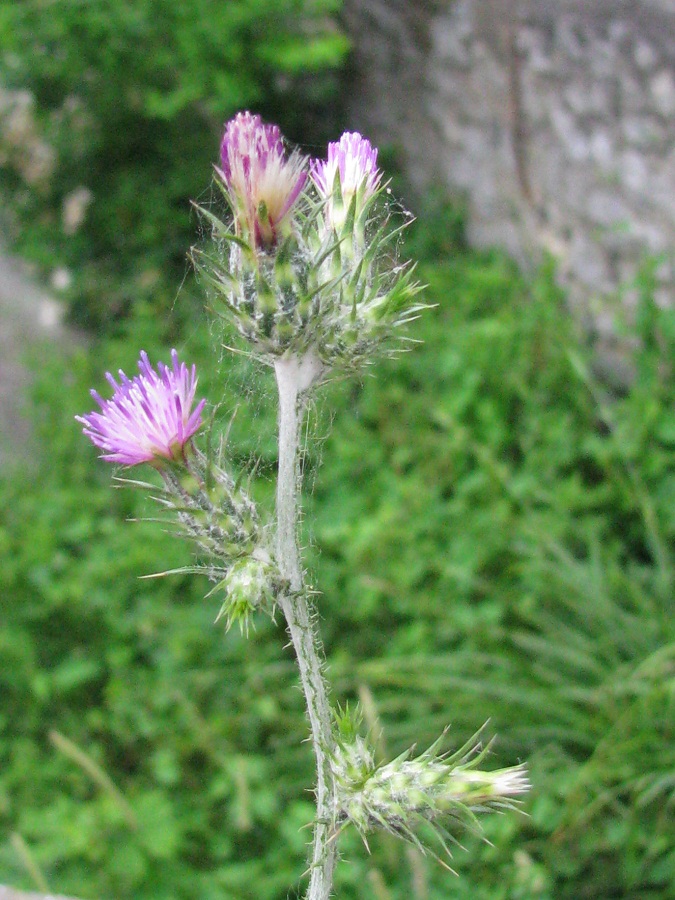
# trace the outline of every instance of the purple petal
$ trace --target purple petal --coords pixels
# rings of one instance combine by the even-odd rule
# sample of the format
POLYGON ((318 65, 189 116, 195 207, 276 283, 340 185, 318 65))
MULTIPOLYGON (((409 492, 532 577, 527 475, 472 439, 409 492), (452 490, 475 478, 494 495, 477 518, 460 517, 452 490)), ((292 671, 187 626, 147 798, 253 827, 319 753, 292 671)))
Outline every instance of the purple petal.
POLYGON ((195 365, 189 371, 185 363, 180 363, 174 349, 171 354, 172 368, 159 363, 156 371, 152 366, 146 353, 141 351, 138 367, 140 374, 130 379, 120 370, 120 385, 109 372, 106 377, 113 389, 112 399, 105 400, 95 391, 90 392, 102 411, 75 418, 84 425, 83 431, 97 447, 105 451, 101 458, 111 461, 131 465, 160 458, 175 459, 182 457, 184 446, 202 424, 201 413, 205 404, 204 399, 191 411, 197 382, 195 365))
POLYGON ((295 204, 307 180, 303 159, 296 152, 286 159, 283 139, 278 126, 263 123, 260 116, 243 111, 227 123, 221 146, 221 176, 229 194, 239 233, 256 246, 272 247, 277 239, 277 227, 295 204), (266 221, 261 220, 259 210, 264 207, 267 212, 266 221))

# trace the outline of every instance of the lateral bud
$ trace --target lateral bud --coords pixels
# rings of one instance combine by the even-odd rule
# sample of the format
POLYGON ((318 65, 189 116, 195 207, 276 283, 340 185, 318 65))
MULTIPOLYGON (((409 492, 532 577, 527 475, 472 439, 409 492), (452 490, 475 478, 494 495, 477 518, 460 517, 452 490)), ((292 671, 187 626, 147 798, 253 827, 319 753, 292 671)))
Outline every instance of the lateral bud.
POLYGON ((429 845, 428 835, 432 834, 450 857, 448 844, 457 841, 449 830, 455 826, 479 830, 477 814, 519 806, 518 797, 531 787, 523 765, 492 771, 477 768, 488 752, 489 746, 483 747, 477 734, 455 753, 442 750, 445 732, 425 751, 416 757, 412 747, 389 763, 378 765, 368 741, 356 733, 353 723, 345 729, 343 716, 338 719, 339 738, 331 763, 336 785, 334 818, 337 829, 353 823, 367 845, 367 835, 378 828, 410 842, 423 853, 439 857, 429 845))

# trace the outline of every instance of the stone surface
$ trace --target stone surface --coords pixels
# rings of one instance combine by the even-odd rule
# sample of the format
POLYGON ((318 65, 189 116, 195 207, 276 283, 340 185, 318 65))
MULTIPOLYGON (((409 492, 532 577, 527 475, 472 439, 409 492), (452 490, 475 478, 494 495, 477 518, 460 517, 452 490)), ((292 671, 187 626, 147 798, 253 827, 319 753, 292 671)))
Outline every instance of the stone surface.
MULTIPOLYGON (((31 445, 31 417, 29 411, 29 391, 31 379, 27 361, 27 353, 36 354, 42 341, 58 342, 64 349, 74 344, 77 338, 63 326, 61 304, 37 285, 23 264, 3 252, 0 245, 0 466, 4 470, 12 467, 19 454, 23 457, 34 449, 31 445)), ((2 894, 0 888, 0 900, 5 900, 2 894)))
POLYGON ((675 254, 675 2, 668 0, 527 0, 346 0, 344 18, 354 44, 353 82, 351 86, 350 126, 363 130, 381 146, 395 148, 410 179, 413 196, 440 184, 468 199, 471 239, 506 246, 522 263, 536 260, 543 250, 556 254, 573 300, 585 307, 597 308, 597 297, 632 279, 649 253, 666 256, 659 296, 673 299, 672 260, 675 254))
POLYGON ((7 887, 0 886, 0 900, 68 900, 68 898, 58 895, 31 893, 27 893, 7 887))

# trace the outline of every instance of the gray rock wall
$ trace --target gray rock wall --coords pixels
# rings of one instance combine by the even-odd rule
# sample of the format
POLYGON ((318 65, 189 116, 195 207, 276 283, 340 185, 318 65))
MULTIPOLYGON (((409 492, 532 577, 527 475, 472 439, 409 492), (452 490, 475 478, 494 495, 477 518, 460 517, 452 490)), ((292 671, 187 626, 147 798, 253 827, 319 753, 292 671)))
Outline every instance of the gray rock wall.
MULTIPOLYGON (((41 454, 32 439, 32 418, 34 414, 30 403, 31 370, 27 364, 28 358, 37 359, 40 347, 48 342, 57 345, 66 353, 84 340, 62 324, 62 307, 40 287, 20 261, 7 255, 0 241, 0 468, 4 473, 29 459, 40 460, 41 454)), ((0 900, 4 900, 2 893, 0 887, 0 900)))
MULTIPOLYGON (((471 239, 479 245, 500 244, 525 263, 537 259, 545 249, 555 254, 574 299, 590 310, 601 331, 611 330, 612 306, 595 301, 631 280, 647 255, 662 255, 658 271, 660 301, 673 302, 675 230, 675 0, 409 0, 346 0, 345 21, 354 43, 350 121, 380 144, 400 149, 414 192, 439 183, 468 197, 471 239)), ((630 305, 631 290, 627 290, 623 301, 630 305)))
POLYGON ((6 887, 0 886, 0 900, 68 900, 68 898, 54 895, 47 895, 40 893, 26 893, 6 887))

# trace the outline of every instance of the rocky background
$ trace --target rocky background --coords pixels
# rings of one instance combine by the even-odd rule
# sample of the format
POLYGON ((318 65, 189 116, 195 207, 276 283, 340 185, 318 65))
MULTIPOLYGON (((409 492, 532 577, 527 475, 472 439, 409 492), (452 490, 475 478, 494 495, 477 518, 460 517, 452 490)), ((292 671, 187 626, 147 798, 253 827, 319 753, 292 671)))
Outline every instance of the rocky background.
POLYGON ((0 900, 67 900, 69 899, 61 896, 31 893, 27 893, 0 886, 0 900))
MULTIPOLYGON (((6 253, 0 245, 0 466, 5 470, 19 460, 24 461, 27 454, 32 455, 35 448, 31 446, 30 416, 28 412, 29 399, 26 389, 30 379, 28 362, 39 359, 40 348, 46 342, 57 343, 66 349, 77 344, 82 338, 62 325, 62 306, 40 287, 28 267, 6 253)), ((3 895, 0 887, 0 900, 6 900, 3 895)))
POLYGON ((612 332, 612 304, 597 301, 623 286, 624 304, 631 305, 631 282, 648 257, 657 257, 658 302, 672 303, 675 270, 675 4, 667 0, 346 0, 345 18, 355 46, 350 121, 380 144, 396 148, 417 192, 438 184, 467 199, 471 240, 477 244, 503 246, 524 263, 538 260, 544 250, 554 255, 572 296, 603 334, 612 332))

